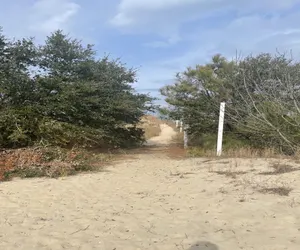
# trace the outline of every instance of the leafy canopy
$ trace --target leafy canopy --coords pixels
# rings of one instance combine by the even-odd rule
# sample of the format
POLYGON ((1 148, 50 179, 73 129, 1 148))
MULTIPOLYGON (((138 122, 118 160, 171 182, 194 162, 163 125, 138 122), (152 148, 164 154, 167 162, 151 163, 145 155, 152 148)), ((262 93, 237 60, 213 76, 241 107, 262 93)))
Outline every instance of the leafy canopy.
POLYGON ((220 102, 226 101, 225 133, 246 142, 248 145, 261 148, 270 147, 275 148, 289 154, 297 152, 300 142, 300 72, 300 64, 282 55, 273 56, 269 54, 261 54, 255 57, 250 56, 238 61, 229 61, 220 55, 214 56, 209 64, 196 66, 178 74, 174 83, 161 89, 161 93, 166 97, 166 101, 169 105, 168 109, 164 111, 164 115, 168 114, 171 118, 183 120, 189 127, 188 131, 191 137, 191 143, 200 143, 196 139, 202 138, 206 134, 217 134, 219 108, 220 102))
POLYGON ((118 60, 112 60, 107 57, 96 59, 96 53, 92 45, 84 46, 79 40, 70 38, 61 31, 56 31, 47 37, 43 45, 37 46, 32 38, 12 41, 0 34, 0 117, 0 147, 18 147, 32 145, 37 143, 67 146, 78 144, 92 146, 96 145, 105 146, 126 146, 143 142, 143 131, 136 127, 143 113, 153 109, 152 98, 146 95, 136 93, 132 86, 136 79, 136 71, 127 67, 118 60))

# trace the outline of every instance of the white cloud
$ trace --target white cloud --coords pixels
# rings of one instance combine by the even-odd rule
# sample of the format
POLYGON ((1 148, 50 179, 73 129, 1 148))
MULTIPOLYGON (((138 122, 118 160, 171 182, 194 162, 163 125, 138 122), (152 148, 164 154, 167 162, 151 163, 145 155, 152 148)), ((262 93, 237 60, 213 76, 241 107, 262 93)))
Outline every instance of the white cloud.
POLYGON ((184 24, 209 17, 214 17, 217 19, 218 15, 234 11, 238 16, 248 15, 254 12, 264 12, 269 13, 284 10, 289 8, 295 4, 300 2, 299 0, 251 0, 253 1, 245 0, 141 0, 121 0, 118 6, 116 15, 110 21, 111 25, 117 28, 122 32, 140 34, 152 34, 159 35, 162 40, 151 41, 144 44, 148 47, 157 48, 166 48, 176 44, 184 39, 181 28, 184 24), (172 37, 178 38, 172 42, 172 37))
POLYGON ((205 32, 203 42, 204 46, 206 46, 214 41, 216 53, 218 51, 227 55, 233 55, 234 50, 243 51, 245 54, 263 52, 275 52, 277 49, 281 51, 292 49, 294 49, 296 53, 300 52, 300 34, 297 21, 300 17, 300 10, 291 14, 283 16, 279 15, 272 18, 265 18, 259 15, 243 17, 233 20, 225 29, 219 30, 209 30, 205 32), (294 41, 298 40, 298 46, 291 46, 290 41, 294 41))
POLYGON ((240 13, 244 13, 253 11, 262 10, 269 11, 288 8, 300 1, 296 0, 274 1, 276 0, 255 0, 251 1, 245 0, 163 0, 121 0, 116 15, 111 20, 111 24, 125 31, 136 32, 157 33, 163 36, 177 32, 182 23, 203 18, 203 17, 212 16, 220 12, 225 12, 229 10, 234 10, 240 13))
POLYGON ((122 0, 118 6, 118 10, 115 16, 109 21, 113 26, 118 28, 123 31, 137 33, 149 33, 158 34, 165 38, 169 38, 175 36, 179 36, 178 31, 178 25, 184 21, 195 19, 195 13, 194 9, 198 6, 199 0, 150 0, 122 0))
POLYGON ((165 41, 156 41, 145 43, 144 46, 154 48, 166 48, 177 43, 182 40, 179 36, 180 35, 174 35, 170 37, 165 41))
POLYGON ((300 61, 300 31, 297 20, 300 20, 300 10, 286 15, 276 15, 271 18, 265 18, 261 15, 242 16, 233 20, 226 26, 221 28, 207 29, 200 28, 184 38, 189 39, 189 46, 181 46, 182 52, 180 56, 171 56, 167 58, 147 63, 141 70, 140 75, 140 81, 143 86, 152 86, 159 87, 172 82, 176 73, 182 71, 188 67, 197 64, 202 64, 208 62, 215 53, 220 53, 230 59, 234 58, 239 52, 244 57, 250 54, 256 54, 264 52, 269 52, 274 54, 278 52, 283 53, 290 53, 292 50, 293 57, 300 61))
POLYGON ((152 1, 146 0, 142 1, 138 0, 122 0, 118 7, 118 12, 114 18, 110 21, 116 26, 125 27, 131 25, 135 25, 137 21, 141 21, 142 17, 146 18, 146 16, 142 16, 145 14, 148 15, 148 13, 158 12, 165 11, 170 9, 179 8, 183 6, 190 5, 195 5, 200 0, 163 0, 165 1, 157 0, 150 0, 152 1))
POLYGON ((77 13, 80 7, 79 5, 75 3, 68 0, 39 0, 32 6, 29 19, 31 24, 29 29, 34 31, 43 33, 48 34, 53 31, 59 29, 68 29, 69 27, 71 18, 77 13))
POLYGON ((10 3, 1 7, 0 12, 0 25, 2 25, 6 34, 18 38, 26 36, 35 36, 39 41, 51 32, 58 29, 63 29, 66 31, 70 31, 73 23, 73 17, 78 13, 80 6, 71 0, 38 0, 34 1, 30 0, 17 0, 12 3, 10 3))

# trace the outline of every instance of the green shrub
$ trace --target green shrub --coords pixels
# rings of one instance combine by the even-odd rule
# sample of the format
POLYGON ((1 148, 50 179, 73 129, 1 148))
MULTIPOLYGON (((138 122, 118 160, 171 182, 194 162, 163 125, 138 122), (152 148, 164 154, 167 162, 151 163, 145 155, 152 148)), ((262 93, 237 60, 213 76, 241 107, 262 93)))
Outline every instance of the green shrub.
POLYGON ((136 70, 127 67, 118 60, 111 60, 106 57, 100 60, 96 59, 92 45, 83 46, 80 41, 68 37, 60 31, 56 31, 47 38, 44 45, 36 46, 32 40, 10 41, 0 34, 0 147, 13 148, 37 145, 52 145, 66 147, 81 146, 90 147, 94 146, 107 147, 115 147, 140 145, 144 137, 142 130, 136 127, 144 113, 153 109, 152 100, 149 96, 135 92, 132 85, 136 80, 136 70), (33 73, 28 70, 33 68, 37 69, 33 73))

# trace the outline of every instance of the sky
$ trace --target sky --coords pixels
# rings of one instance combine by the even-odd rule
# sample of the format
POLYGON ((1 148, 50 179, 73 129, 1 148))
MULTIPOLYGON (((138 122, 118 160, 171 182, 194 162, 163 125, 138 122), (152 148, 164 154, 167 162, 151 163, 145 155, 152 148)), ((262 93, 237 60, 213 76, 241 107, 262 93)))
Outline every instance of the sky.
POLYGON ((12 38, 34 37, 38 43, 42 43, 45 37, 57 29, 61 29, 75 38, 81 39, 85 43, 94 44, 99 57, 109 54, 113 58, 119 58, 130 67, 138 68, 138 81, 134 86, 141 92, 158 96, 158 89, 167 84, 171 84, 174 80, 176 73, 182 71, 188 67, 208 62, 213 55, 220 53, 229 59, 234 58, 237 53, 243 56, 264 52, 277 53, 291 52, 294 58, 300 58, 300 0, 155 0, 12 0, 14 1, 0 0, 0 24, 3 28, 5 35, 12 38))

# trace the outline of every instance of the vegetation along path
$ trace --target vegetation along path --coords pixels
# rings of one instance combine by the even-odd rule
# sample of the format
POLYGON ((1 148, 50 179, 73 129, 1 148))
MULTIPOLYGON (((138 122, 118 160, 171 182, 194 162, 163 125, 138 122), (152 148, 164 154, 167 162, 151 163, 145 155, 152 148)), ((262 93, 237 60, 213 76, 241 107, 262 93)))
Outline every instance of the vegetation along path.
POLYGON ((122 250, 145 249, 175 250, 179 249, 200 250, 204 249, 215 250, 249 249, 281 250, 285 249, 294 250, 299 249, 300 215, 299 191, 300 183, 300 174, 297 163, 291 171, 282 173, 274 166, 288 166, 288 162, 273 160, 245 159, 225 159, 227 160, 174 158, 162 153, 162 150, 149 150, 155 147, 167 146, 176 133, 168 125, 162 124, 160 136, 153 138, 148 142, 149 148, 142 153, 136 154, 133 158, 107 166, 103 172, 56 179, 40 179, 16 180, 0 183, 0 249, 54 249, 98 249, 109 250, 118 249, 122 250))

